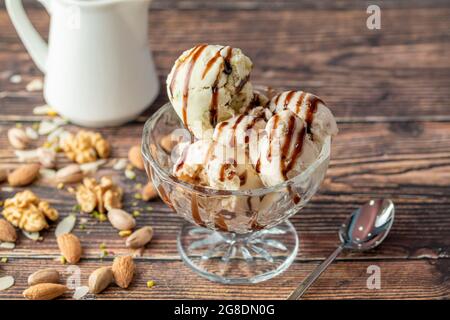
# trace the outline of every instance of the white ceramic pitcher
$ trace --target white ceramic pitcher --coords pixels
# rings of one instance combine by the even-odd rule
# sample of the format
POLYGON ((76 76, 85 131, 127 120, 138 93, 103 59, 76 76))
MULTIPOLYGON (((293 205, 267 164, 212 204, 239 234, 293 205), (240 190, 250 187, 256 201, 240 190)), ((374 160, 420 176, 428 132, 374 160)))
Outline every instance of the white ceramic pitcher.
POLYGON ((77 124, 94 127, 118 125, 133 119, 152 103, 159 91, 159 83, 148 44, 147 33, 148 9, 150 0, 40 0, 51 16, 48 45, 39 35, 30 22, 24 11, 21 0, 6 0, 6 7, 13 23, 20 37, 32 58, 40 70, 45 73, 44 94, 46 102, 62 115, 77 124))

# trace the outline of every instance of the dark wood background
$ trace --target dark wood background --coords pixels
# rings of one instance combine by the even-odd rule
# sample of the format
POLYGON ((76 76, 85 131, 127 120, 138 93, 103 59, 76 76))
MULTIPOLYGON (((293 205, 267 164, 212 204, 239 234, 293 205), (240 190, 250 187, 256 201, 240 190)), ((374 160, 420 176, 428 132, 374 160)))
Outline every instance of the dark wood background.
MULTIPOLYGON (((159 0, 152 3, 149 24, 149 39, 162 84, 172 64, 180 52, 200 42, 217 43, 240 47, 254 62, 253 82, 282 89, 302 89, 316 93, 328 102, 339 122, 340 133, 333 143, 332 162, 323 186, 307 207, 291 219, 300 234, 300 251, 294 264, 282 275, 261 284, 234 286, 216 284, 201 278, 184 266, 176 250, 176 234, 184 221, 158 200, 152 203, 153 211, 147 211, 138 218, 139 225, 149 224, 155 226, 155 237, 143 257, 137 259, 138 273, 129 291, 112 287, 95 298, 130 299, 202 298, 225 299, 282 299, 335 248, 338 242, 337 231, 342 220, 356 207, 371 198, 390 197, 396 204, 396 219, 391 234, 378 249, 362 254, 342 254, 309 290, 305 299, 379 298, 384 299, 442 299, 450 296, 450 2, 442 0, 422 1, 292 1, 251 1, 237 0, 205 1, 159 0), (382 30, 366 29, 367 6, 372 3, 380 5, 382 12, 382 30), (381 267, 381 290, 370 290, 366 288, 367 269, 371 264, 381 267), (145 285, 147 280, 154 280, 156 285, 149 290, 145 285)), ((1 167, 15 167, 18 163, 6 139, 5 132, 17 122, 28 123, 43 119, 32 114, 32 108, 44 102, 41 92, 26 92, 25 86, 31 79, 42 76, 30 59, 12 26, 2 3, 0 9, 0 161, 1 167), (22 75, 23 83, 13 85, 8 79, 14 74, 22 75)), ((0 275, 11 274, 16 278, 16 286, 0 293, 0 299, 20 298, 29 274, 42 267, 54 266, 68 276, 67 268, 54 260, 59 256, 53 232, 55 227, 44 233, 44 241, 35 243, 22 236, 14 251, 0 249, 0 257, 9 257, 8 263, 0 265, 0 275)), ((81 262, 82 284, 86 284, 89 273, 97 267, 108 264, 112 257, 101 260, 99 245, 104 242, 115 254, 126 253, 123 242, 107 222, 99 224, 90 219, 85 231, 77 227, 74 232, 81 238, 85 251, 81 262)), ((160 97, 137 121, 121 127, 100 130, 114 143, 113 158, 125 158, 130 145, 139 143, 143 121, 167 99, 163 89, 160 97)), ((41 184, 31 187, 40 196, 50 199, 63 216, 69 214, 76 200, 69 193, 41 184)), ((25 1, 32 21, 43 35, 47 34, 49 17, 36 1, 25 1)), ((125 208, 133 210, 133 186, 124 176, 106 167, 97 174, 113 174, 126 190, 125 208)), ((15 191, 1 191, 1 199, 11 196, 15 191)), ((145 174, 140 172, 139 181, 145 181, 145 174)), ((144 208, 149 204, 140 202, 137 207, 144 208)), ((61 157, 60 165, 67 162, 61 157)))

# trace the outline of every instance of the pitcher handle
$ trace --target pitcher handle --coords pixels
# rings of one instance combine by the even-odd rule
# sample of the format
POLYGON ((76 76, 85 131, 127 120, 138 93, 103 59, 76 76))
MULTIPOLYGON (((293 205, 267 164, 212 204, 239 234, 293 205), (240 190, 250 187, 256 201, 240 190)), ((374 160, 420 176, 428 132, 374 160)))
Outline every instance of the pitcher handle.
MULTIPOLYGON (((23 7, 22 0, 6 0, 5 2, 7 11, 14 26, 19 36, 37 67, 44 73, 46 72, 46 64, 48 52, 48 45, 33 26, 30 21, 23 7)), ((40 0, 48 12, 50 13, 48 0, 40 0)))

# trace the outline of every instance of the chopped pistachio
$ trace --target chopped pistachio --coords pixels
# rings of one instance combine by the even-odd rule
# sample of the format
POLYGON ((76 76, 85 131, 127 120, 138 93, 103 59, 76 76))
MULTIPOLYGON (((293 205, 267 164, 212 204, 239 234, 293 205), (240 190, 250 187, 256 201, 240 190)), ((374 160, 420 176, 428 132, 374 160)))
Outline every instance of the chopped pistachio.
POLYGON ((131 205, 135 207, 136 205, 137 207, 139 203, 136 201, 132 202, 131 205))
POLYGON ((40 124, 36 122, 37 123, 33 123, 32 126, 32 127, 36 132, 39 128, 40 124))
POLYGON ((60 182, 59 184, 58 182, 57 188, 58 190, 62 190, 64 187, 64 183, 60 182))
POLYGON ((86 228, 85 224, 80 224, 79 227, 81 230, 85 230, 86 228))
POLYGON ((150 281, 147 281, 147 286, 148 288, 152 288, 155 284, 156 283, 152 280, 148 280, 150 281))
POLYGON ((139 200, 142 199, 142 194, 140 193, 135 193, 134 196, 134 198, 139 200))
POLYGON ((135 190, 141 190, 143 186, 142 185, 141 183, 138 183, 134 186, 135 190))
POLYGON ((81 210, 81 206, 78 204, 76 205, 74 205, 72 209, 73 212, 80 211, 81 210))
POLYGON ((147 206, 145 209, 148 211, 152 211, 153 209, 153 207, 151 206, 147 206))
POLYGON ((22 128, 23 126, 23 124, 21 123, 17 123, 15 124, 16 128, 22 128))
POLYGON ((8 262, 8 258, 6 257, 2 257, 0 260, 1 263, 7 263, 8 262))
POLYGON ((136 179, 136 173, 132 170, 127 169, 125 172, 125 176, 129 179, 132 180, 136 179))
POLYGON ((127 236, 131 235, 132 231, 130 230, 123 230, 119 232, 119 236, 122 237, 129 237, 127 236))
POLYGON ((107 216, 103 213, 100 213, 98 216, 98 220, 101 222, 103 222, 107 220, 107 216))
POLYGON ((105 243, 101 243, 99 246, 99 248, 103 250, 106 249, 106 244, 105 243))
POLYGON ((132 214, 134 217, 138 217, 140 215, 140 211, 138 210, 134 210, 132 213, 132 214))
POLYGON ((100 256, 102 258, 108 256, 109 254, 107 250, 102 250, 100 256))
POLYGON ((60 256, 59 259, 60 263, 62 264, 66 264, 66 258, 64 256, 60 256))

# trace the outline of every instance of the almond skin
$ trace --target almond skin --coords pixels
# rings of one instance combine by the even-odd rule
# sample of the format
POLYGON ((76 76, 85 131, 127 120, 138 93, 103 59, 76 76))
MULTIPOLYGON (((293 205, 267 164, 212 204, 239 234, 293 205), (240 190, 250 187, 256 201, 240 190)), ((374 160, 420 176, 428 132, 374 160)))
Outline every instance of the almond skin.
POLYGON ((120 256, 115 258, 112 266, 112 270, 115 282, 119 287, 124 288, 128 288, 134 276, 135 269, 135 265, 131 256, 120 256))
POLYGON ((134 229, 133 228, 136 226, 136 222, 133 216, 129 214, 123 210, 119 209, 111 209, 110 211, 109 209, 107 216, 109 220, 113 227, 121 231, 134 229))
POLYGON ((42 284, 37 284, 30 287, 23 292, 23 296, 27 299, 32 300, 51 300, 56 298, 60 296, 65 293, 69 289, 65 286, 60 284, 46 283, 40 283, 42 284))
POLYGON ((107 288, 112 282, 114 278, 113 273, 111 267, 103 267, 98 269, 97 269, 93 272, 91 274, 88 281, 90 293, 97 294, 101 292, 107 288))
POLYGON ((45 269, 39 270, 35 272, 28 277, 28 284, 29 286, 33 286, 37 284, 46 283, 55 283, 55 284, 59 283, 60 278, 60 274, 59 273, 56 269, 48 268, 49 269, 45 269))
POLYGON ((142 194, 142 198, 144 201, 148 201, 154 199, 158 197, 158 194, 156 189, 153 184, 154 183, 149 182, 143 187, 142 194))
POLYGON ((36 164, 27 164, 19 167, 12 172, 8 175, 8 183, 13 187, 25 186, 31 184, 37 177, 39 173, 40 165, 36 164))
POLYGON ((57 242, 61 253, 70 264, 75 264, 79 261, 81 257, 82 251, 81 245, 79 239, 74 235, 70 233, 66 233, 57 237, 57 242))
POLYGON ((128 156, 130 163, 135 167, 141 170, 144 170, 145 168, 143 158, 141 153, 141 149, 139 145, 134 145, 136 146, 131 147, 129 151, 128 156))
POLYGON ((3 219, 0 219, 0 241, 3 242, 15 242, 17 239, 17 234, 15 228, 7 221, 3 219))
POLYGON ((148 243, 150 242, 153 236, 153 228, 149 226, 147 226, 137 230, 129 236, 126 240, 126 246, 133 249, 137 249, 143 247, 148 243))

